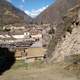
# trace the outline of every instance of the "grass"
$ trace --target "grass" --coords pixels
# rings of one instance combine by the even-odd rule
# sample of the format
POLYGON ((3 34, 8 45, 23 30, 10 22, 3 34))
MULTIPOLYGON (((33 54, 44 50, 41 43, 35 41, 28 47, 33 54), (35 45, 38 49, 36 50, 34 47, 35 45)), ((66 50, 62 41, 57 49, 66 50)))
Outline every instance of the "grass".
POLYGON ((27 66, 28 64, 27 69, 31 69, 34 68, 32 69, 36 68, 40 68, 45 67, 44 63, 42 62, 44 61, 38 60, 32 63, 27 64, 27 66))
POLYGON ((18 60, 20 61, 16 61, 15 63, 12 67, 12 69, 14 69, 23 68, 27 66, 27 64, 25 64, 23 60, 18 60))
POLYGON ((14 69, 25 68, 26 70, 29 69, 37 68, 41 68, 45 66, 43 62, 44 61, 38 60, 34 61, 36 62, 30 63, 25 63, 25 61, 23 60, 18 60, 20 61, 16 61, 14 65, 13 64, 12 69, 14 69))
MULTIPOLYGON (((40 66, 45 64, 42 63, 44 62, 39 61, 41 62, 35 63, 31 63, 27 66, 30 67, 28 69, 24 69, 22 66, 20 69, 20 66, 17 66, 16 70, 14 69, 12 69, 4 74, 4 76, 3 74, 1 78, 0 76, 0 80, 80 80, 79 74, 80 76, 80 74, 74 72, 74 73, 66 69, 64 69, 64 66, 67 66, 65 64, 61 63, 47 65, 46 67, 42 66, 44 67, 40 66)), ((18 63, 18 65, 24 64, 22 62, 24 61, 20 61, 16 63, 18 63)))

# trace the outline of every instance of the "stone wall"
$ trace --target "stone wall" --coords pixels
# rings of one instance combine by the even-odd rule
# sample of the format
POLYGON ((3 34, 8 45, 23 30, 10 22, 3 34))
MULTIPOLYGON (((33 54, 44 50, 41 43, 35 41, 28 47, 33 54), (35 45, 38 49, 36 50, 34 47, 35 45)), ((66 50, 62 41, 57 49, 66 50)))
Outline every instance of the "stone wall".
POLYGON ((57 45, 54 52, 55 54, 51 60, 54 61, 60 61, 64 60, 65 56, 68 56, 74 54, 80 54, 80 26, 77 26, 73 29, 72 34, 67 35, 69 34, 67 34, 65 39, 64 37, 64 40, 57 44, 57 45))

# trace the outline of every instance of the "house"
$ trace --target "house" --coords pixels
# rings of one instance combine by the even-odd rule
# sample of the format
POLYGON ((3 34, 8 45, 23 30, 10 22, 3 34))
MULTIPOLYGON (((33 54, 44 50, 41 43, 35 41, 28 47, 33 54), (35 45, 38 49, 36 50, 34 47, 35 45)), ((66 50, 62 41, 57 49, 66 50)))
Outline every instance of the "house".
POLYGON ((9 29, 12 30, 25 30, 26 29, 25 26, 14 26, 10 24, 11 25, 5 25, 3 28, 3 30, 9 29))
POLYGON ((9 38, 14 37, 12 38, 18 39, 29 38, 30 37, 30 33, 28 32, 22 32, 18 31, 20 32, 0 32, 0 38, 7 38, 5 39, 9 38))
POLYGON ((31 38, 37 39, 41 39, 42 38, 42 34, 31 34, 31 38))
POLYGON ((24 26, 20 27, 22 26, 18 27, 13 26, 9 29, 14 30, 25 30, 25 27, 24 26))

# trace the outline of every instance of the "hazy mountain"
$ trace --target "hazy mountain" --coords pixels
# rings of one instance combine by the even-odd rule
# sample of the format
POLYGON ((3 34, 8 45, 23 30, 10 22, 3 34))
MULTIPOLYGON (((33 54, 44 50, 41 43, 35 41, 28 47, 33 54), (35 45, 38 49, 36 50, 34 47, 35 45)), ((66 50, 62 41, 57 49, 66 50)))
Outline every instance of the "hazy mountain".
POLYGON ((3 25, 7 24, 11 24, 20 23, 18 24, 25 23, 29 23, 31 20, 31 18, 22 11, 19 9, 15 7, 10 3, 6 0, 0 0, 0 24, 3 25))

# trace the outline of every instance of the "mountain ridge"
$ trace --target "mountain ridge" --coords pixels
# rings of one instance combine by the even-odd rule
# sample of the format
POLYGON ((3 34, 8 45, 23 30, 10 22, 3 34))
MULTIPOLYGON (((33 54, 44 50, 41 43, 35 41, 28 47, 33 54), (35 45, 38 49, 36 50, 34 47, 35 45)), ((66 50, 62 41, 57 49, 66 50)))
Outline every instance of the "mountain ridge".
POLYGON ((20 23, 25 23, 29 24, 32 19, 31 18, 31 17, 24 13, 25 12, 21 10, 12 5, 11 3, 6 0, 0 0, 0 14, 1 18, 0 16, 1 23, 0 24, 6 25, 9 24, 13 24, 17 23, 22 24, 20 23))
POLYGON ((54 3, 45 10, 39 15, 35 18, 35 22, 40 24, 43 23, 52 23, 53 25, 54 22, 57 23, 59 22, 60 23, 64 21, 61 19, 64 14, 65 14, 67 10, 77 4, 79 0, 63 0, 65 1, 61 0, 56 0, 55 3, 54 3))

